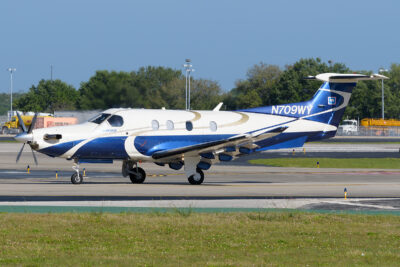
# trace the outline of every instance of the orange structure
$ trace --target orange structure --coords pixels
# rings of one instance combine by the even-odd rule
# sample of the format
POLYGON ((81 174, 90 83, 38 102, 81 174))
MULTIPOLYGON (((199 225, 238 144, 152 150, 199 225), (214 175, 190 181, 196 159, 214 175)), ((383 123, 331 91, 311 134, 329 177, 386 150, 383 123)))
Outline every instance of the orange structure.
POLYGON ((73 117, 38 117, 37 120, 35 127, 36 128, 45 128, 57 126, 61 126, 77 124, 78 120, 77 118, 73 117))

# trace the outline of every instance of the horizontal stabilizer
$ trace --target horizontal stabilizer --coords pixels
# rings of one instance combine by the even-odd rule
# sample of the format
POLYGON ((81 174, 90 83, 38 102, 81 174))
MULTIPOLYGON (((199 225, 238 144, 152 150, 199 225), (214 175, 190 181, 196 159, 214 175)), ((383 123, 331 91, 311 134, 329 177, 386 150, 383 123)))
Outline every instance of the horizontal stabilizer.
POLYGON ((325 82, 346 83, 357 82, 363 80, 374 80, 389 79, 386 76, 378 74, 367 75, 359 74, 348 74, 328 73, 323 73, 315 76, 309 76, 304 79, 306 79, 315 80, 313 79, 320 80, 325 82))

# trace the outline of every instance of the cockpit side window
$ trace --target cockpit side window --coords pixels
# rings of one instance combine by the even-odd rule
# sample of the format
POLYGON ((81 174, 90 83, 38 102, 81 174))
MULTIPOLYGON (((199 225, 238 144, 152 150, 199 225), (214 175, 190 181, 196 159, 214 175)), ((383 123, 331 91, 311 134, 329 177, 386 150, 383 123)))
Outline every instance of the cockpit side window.
POLYGON ((99 114, 93 118, 88 121, 90 122, 94 122, 92 123, 100 124, 110 116, 111 115, 106 113, 102 113, 100 114, 99 114))
POLYGON ((120 127, 122 126, 124 122, 122 117, 118 115, 114 115, 112 116, 107 120, 111 126, 116 127, 120 127))

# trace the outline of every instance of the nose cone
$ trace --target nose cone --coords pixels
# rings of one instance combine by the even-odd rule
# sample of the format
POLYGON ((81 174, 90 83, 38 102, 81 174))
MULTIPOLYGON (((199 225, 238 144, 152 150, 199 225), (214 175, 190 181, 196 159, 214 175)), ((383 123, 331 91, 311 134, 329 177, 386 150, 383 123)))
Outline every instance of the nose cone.
POLYGON ((24 132, 22 133, 21 133, 15 136, 14 138, 16 141, 25 143, 29 141, 33 142, 33 135, 34 134, 30 133, 29 134, 24 132))

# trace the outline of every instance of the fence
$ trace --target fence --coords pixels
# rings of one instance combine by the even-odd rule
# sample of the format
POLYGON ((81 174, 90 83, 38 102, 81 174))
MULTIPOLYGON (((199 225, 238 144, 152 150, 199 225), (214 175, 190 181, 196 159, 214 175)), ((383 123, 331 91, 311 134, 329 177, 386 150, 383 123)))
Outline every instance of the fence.
POLYGON ((4 123, 8 121, 8 119, 7 115, 3 115, 5 116, 0 116, 0 126, 4 124, 4 123))
POLYGON ((337 134, 339 136, 346 136, 350 135, 359 136, 400 136, 400 127, 396 127, 378 126, 371 126, 367 127, 361 126, 359 128, 358 126, 358 131, 356 131, 348 133, 344 133, 341 128, 338 129, 337 134))

